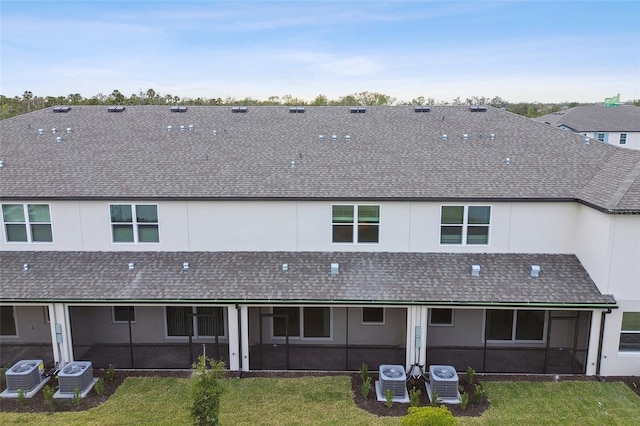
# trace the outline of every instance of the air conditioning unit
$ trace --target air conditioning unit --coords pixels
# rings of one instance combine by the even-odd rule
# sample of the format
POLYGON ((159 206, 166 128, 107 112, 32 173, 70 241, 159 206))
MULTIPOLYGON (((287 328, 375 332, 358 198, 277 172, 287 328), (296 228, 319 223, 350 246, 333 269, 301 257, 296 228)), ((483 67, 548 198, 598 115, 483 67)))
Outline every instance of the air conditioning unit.
POLYGON ((44 371, 44 365, 42 360, 21 360, 12 366, 5 374, 7 388, 5 389, 9 392, 17 392, 21 390, 27 393, 41 384, 44 371))
POLYGON ((58 372, 59 394, 74 394, 77 389, 82 392, 93 384, 93 379, 92 363, 89 361, 74 361, 66 365, 63 369, 58 372))
POLYGON ((429 368, 431 390, 437 392, 439 398, 444 399, 459 399, 459 388, 458 390, 459 379, 456 371, 453 366, 443 365, 431 365, 429 368))
POLYGON ((407 377, 403 366, 399 365, 380 365, 379 370, 380 388, 382 395, 386 395, 386 390, 391 390, 394 398, 403 398, 407 392, 406 383, 407 377))

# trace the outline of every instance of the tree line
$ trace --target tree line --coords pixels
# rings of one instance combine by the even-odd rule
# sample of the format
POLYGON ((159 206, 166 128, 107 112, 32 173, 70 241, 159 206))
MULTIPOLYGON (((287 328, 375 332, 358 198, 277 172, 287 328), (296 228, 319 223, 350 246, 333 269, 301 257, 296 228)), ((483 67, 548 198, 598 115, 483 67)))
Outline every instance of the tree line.
MULTIPOLYGON (((474 96, 463 100, 459 97, 449 101, 438 101, 432 98, 427 98, 420 96, 408 101, 400 101, 388 95, 376 92, 365 91, 341 96, 336 99, 329 99, 326 95, 319 94, 311 102, 290 95, 276 96, 270 96, 265 101, 249 97, 238 99, 232 97, 220 98, 209 98, 199 97, 195 98, 181 97, 169 94, 161 94, 150 88, 127 96, 116 89, 109 96, 101 93, 87 98, 77 93, 73 93, 66 96, 41 96, 35 95, 30 91, 25 91, 22 96, 7 97, 0 94, 0 120, 25 113, 53 106, 74 105, 193 105, 216 106, 224 105, 235 106, 261 106, 265 105, 296 106, 375 106, 398 105, 486 105, 507 110, 513 113, 532 118, 555 112, 565 108, 581 105, 578 101, 556 104, 534 103, 511 103, 497 96, 491 98, 474 96)), ((632 104, 640 106, 640 100, 634 100, 632 104)))

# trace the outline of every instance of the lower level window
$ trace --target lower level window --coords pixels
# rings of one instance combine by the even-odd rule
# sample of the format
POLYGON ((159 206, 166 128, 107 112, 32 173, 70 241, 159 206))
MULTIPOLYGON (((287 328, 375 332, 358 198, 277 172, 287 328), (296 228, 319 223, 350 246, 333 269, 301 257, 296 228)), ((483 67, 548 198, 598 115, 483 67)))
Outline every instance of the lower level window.
POLYGON ((537 310, 487 310, 485 321, 485 336, 487 340, 504 341, 543 341, 545 336, 546 312, 537 310))
POLYGON ((623 315, 621 332, 620 336, 619 351, 626 352, 633 352, 640 351, 640 312, 624 312, 623 315))
POLYGON ((14 307, 12 306, 0 306, 0 336, 17 336, 17 329, 16 325, 14 307))
POLYGON ((289 337, 317 338, 327 338, 331 337, 331 309, 328 307, 307 307, 301 308, 293 307, 273 307, 273 332, 275 337, 284 337, 288 334, 289 337), (286 326, 288 324, 288 331, 286 326), (302 337, 300 333, 302 330, 302 337))
POLYGON ((166 308, 167 336, 188 336, 191 332, 193 337, 199 337, 224 336, 224 312, 222 307, 176 307, 170 306, 166 308))

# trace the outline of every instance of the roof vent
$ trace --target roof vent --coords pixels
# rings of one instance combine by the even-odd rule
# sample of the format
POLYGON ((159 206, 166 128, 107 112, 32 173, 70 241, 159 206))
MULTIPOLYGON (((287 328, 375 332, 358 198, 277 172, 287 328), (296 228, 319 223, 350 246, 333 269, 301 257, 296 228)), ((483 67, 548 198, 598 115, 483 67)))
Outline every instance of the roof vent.
POLYGON ((30 268, 30 264, 25 262, 23 265, 23 271, 28 271, 30 268))
POLYGON ((194 131, 195 128, 193 124, 192 124, 188 125, 189 132, 190 131, 194 131))
POLYGON ((414 112, 419 113, 426 113, 430 112, 430 107, 424 106, 415 106, 414 108, 414 112))
POLYGON ((167 131, 170 132, 173 130, 173 126, 172 125, 168 125, 167 127, 167 131))
POLYGON ((320 142, 324 141, 324 135, 320 135, 319 134, 318 139, 320 142))
POLYGON ((57 131, 57 130, 54 126, 51 130, 54 135, 57 131))
POLYGON ((303 113, 305 112, 305 108, 303 107, 290 107, 289 109, 289 113, 303 113))
POLYGON ((184 132, 185 131, 185 127, 184 125, 180 125, 179 127, 181 132, 184 132))
POLYGON ((56 142, 60 143, 61 141, 62 143, 63 139, 61 136, 57 136, 56 138, 56 142))
POLYGON ((54 107, 53 110, 54 113, 66 113, 70 111, 71 109, 71 107, 67 106, 61 106, 59 107, 54 107))
POLYGON ((467 141, 469 137, 468 134, 463 134, 462 137, 463 140, 466 141, 467 141))
POLYGON ((487 107, 486 106, 474 105, 469 108, 471 112, 485 112, 487 111, 487 107))
POLYGON ((72 133, 72 129, 73 128, 70 127, 66 128, 66 132, 67 134, 71 134, 72 133))
POLYGON ((351 140, 351 136, 349 135, 345 135, 345 140, 346 142, 350 142, 351 140))
POLYGON ((135 269, 136 263, 134 262, 129 262, 128 264, 128 268, 130 271, 135 269))
POLYGON ((246 113, 248 110, 248 108, 246 107, 232 107, 231 112, 234 113, 246 113))
POLYGON ((189 262, 188 261, 184 261, 182 266, 183 268, 183 270, 189 270, 190 266, 189 262))
POLYGON ((0 160, 0 168, 4 167, 4 161, 2 160, 0 160))
POLYGON ((333 134, 331 138, 332 138, 332 141, 337 141, 338 138, 336 134, 333 134))
POLYGON ((442 140, 448 140, 448 135, 446 134, 442 134, 442 140))
POLYGON ((587 137, 585 137, 584 140, 583 139, 585 145, 589 145, 590 143, 590 139, 587 137))
POLYGON ((332 276, 337 276, 339 273, 339 263, 335 262, 330 264, 330 271, 332 276))
POLYGON ((38 134, 42 135, 43 134, 45 133, 44 129, 40 128, 39 130, 38 128, 38 134))
POLYGON ((212 135, 215 136, 217 136, 217 130, 215 129, 212 130, 212 135))
POLYGON ((289 268, 289 267, 288 263, 283 263, 282 266, 282 271, 284 272, 288 272, 289 268))
POLYGON ((475 277, 479 277, 481 268, 480 265, 474 264, 475 265, 471 265, 471 276, 475 277))
POLYGON ((185 106, 172 106, 171 108, 171 112, 174 113, 183 113, 187 111, 187 107, 185 106))
POLYGON ((366 112, 366 108, 362 107, 354 107, 350 108, 350 113, 356 113, 354 114, 360 113, 364 113, 366 112))
POLYGON ((122 106, 113 106, 108 108, 108 112, 111 113, 120 113, 124 111, 126 107, 122 106))
POLYGON ((493 133, 491 133, 490 136, 490 140, 495 140, 496 135, 493 133))
POLYGON ((540 266, 538 265, 531 265, 530 268, 530 276, 536 278, 534 277, 539 277, 540 271, 540 266))
POLYGON ((290 168, 294 169, 296 166, 295 160, 292 160, 290 163, 290 168))
POLYGON ((504 162, 506 166, 507 165, 510 165, 511 160, 509 159, 511 158, 507 157, 504 162))

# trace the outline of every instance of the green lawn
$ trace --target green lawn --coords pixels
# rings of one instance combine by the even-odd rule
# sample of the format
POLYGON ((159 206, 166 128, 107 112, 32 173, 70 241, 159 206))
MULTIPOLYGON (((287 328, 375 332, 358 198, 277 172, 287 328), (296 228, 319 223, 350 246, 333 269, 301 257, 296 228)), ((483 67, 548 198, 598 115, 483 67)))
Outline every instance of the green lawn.
MULTIPOLYGON (((359 425, 400 425, 400 419, 376 417, 357 408, 352 401, 350 379, 346 376, 295 378, 249 378, 225 380, 226 390, 221 402, 221 422, 227 425, 334 425, 338 424, 359 425)), ((510 425, 517 424, 529 426, 544 424, 571 425, 636 425, 640 416, 640 398, 622 383, 586 381, 554 383, 502 382, 484 382, 492 407, 481 418, 460 418, 460 425, 510 425)), ((139 424, 174 425, 189 424, 188 408, 189 404, 188 380, 172 378, 130 378, 125 381, 107 403, 88 411, 76 413, 30 414, 0 413, 0 424, 59 425, 122 425, 139 424)))

